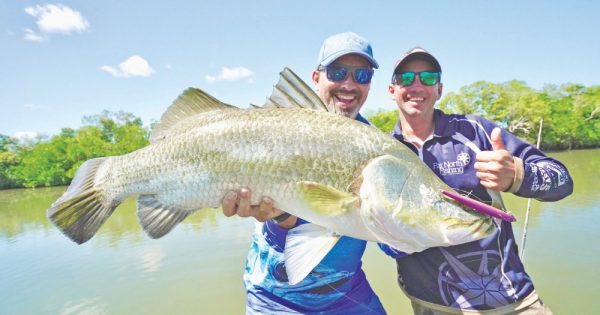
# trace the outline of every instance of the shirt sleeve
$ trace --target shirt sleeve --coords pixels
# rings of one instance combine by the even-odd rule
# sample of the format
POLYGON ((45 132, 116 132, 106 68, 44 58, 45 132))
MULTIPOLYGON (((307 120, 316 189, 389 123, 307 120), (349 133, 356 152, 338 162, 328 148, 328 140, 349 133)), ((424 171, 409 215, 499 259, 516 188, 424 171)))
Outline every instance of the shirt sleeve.
POLYGON ((379 248, 386 254, 391 257, 394 258, 400 258, 406 256, 407 254, 401 251, 395 249, 386 244, 378 243, 379 248))
MULTIPOLYGON (((573 189, 573 181, 566 167, 559 161, 546 155, 534 146, 524 141, 502 129, 502 137, 507 150, 514 156, 523 160, 524 171, 523 180, 520 187, 515 194, 522 197, 530 198, 534 198, 541 201, 556 201, 564 198, 572 193, 573 189)), ((495 128, 495 123, 487 122, 493 125, 495 128)))

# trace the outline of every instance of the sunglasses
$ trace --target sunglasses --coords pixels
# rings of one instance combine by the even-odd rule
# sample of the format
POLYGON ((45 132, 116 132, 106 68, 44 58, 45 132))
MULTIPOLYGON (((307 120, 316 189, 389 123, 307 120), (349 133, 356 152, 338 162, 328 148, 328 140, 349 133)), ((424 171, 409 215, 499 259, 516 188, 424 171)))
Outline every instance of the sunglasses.
POLYGON ((347 78, 349 73, 351 73, 353 78, 356 83, 361 84, 370 84, 374 71, 373 69, 366 67, 348 67, 342 66, 330 65, 328 66, 323 66, 319 67, 319 70, 326 71, 327 77, 330 81, 338 83, 343 81, 347 78))
POLYGON ((432 86, 440 82, 441 72, 421 71, 423 72, 409 72, 395 73, 392 79, 392 83, 403 86, 407 87, 413 84, 417 75, 418 75, 421 83, 426 86, 432 86))

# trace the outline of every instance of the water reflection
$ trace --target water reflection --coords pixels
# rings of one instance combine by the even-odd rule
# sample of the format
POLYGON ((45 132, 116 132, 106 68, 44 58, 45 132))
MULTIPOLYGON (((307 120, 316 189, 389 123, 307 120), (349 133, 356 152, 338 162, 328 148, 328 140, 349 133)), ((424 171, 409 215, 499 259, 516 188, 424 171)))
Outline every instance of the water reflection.
MULTIPOLYGON (((27 231, 40 230, 52 232, 56 229, 46 217, 46 210, 64 191, 67 187, 53 187, 49 188, 25 189, 0 190, 0 239, 5 238, 12 239, 27 231)), ((100 229, 94 238, 100 239, 109 246, 115 246, 117 242, 125 240, 130 243, 138 243, 146 236, 143 232, 136 215, 136 203, 135 198, 129 198, 117 208, 113 214, 100 229)), ((217 213, 214 209, 203 209, 194 213, 184 220, 176 229, 185 229, 189 231, 198 231, 203 227, 218 228, 217 213)))
POLYGON ((573 195, 561 201, 561 205, 567 207, 586 207, 597 206, 600 199, 600 194, 597 193, 600 186, 600 149, 594 149, 592 150, 582 150, 554 153, 550 155, 562 161, 567 167, 574 180, 574 191, 573 195))
POLYGON ((62 193, 63 188, 37 191, 33 194, 26 190, 6 192, 0 192, 3 202, 0 211, 2 224, 0 246, 0 314, 130 314, 132 305, 136 307, 136 314, 187 314, 191 313, 212 314, 237 314, 243 312, 245 298, 241 279, 245 258, 248 251, 253 222, 249 220, 227 218, 213 210, 204 210, 192 216, 163 238, 153 239, 146 235, 138 224, 135 212, 135 200, 130 200, 117 210, 94 238, 82 245, 74 244, 48 222, 44 213, 47 206, 62 193), (25 196, 24 200, 15 199, 7 209, 4 197, 9 195, 14 198, 25 196), (224 306, 219 302, 224 294, 234 301, 224 306), (12 221, 3 220, 10 217, 15 217, 12 221), (23 214, 22 219, 17 216, 23 214))
POLYGON ((140 267, 143 272, 147 273, 151 273, 159 271, 163 263, 164 259, 166 255, 163 250, 159 247, 154 246, 154 247, 147 248, 142 251, 138 255, 140 259, 140 267))
MULTIPOLYGON (((565 164, 574 180, 574 191, 572 195, 558 202, 544 202, 533 199, 530 214, 529 224, 534 226, 537 225, 540 219, 550 215, 559 217, 566 216, 583 216, 591 214, 590 212, 594 212, 600 203, 600 194, 598 194, 598 187, 600 187, 600 149, 584 150, 562 152, 557 152, 549 153, 549 155, 558 159, 565 164)), ((518 220, 515 224, 518 228, 524 224, 527 205, 527 199, 515 196, 511 194, 503 194, 507 208, 516 215, 518 220)))
POLYGON ((106 307, 98 298, 94 298, 90 299, 84 299, 80 301, 74 302, 66 302, 62 307, 59 314, 61 315, 90 314, 99 314, 97 315, 108 314, 106 307))
POLYGON ((43 189, 22 189, 0 190, 0 238, 10 238, 18 235, 28 230, 35 229, 47 230, 51 228, 51 223, 45 218, 45 208, 53 202, 61 193, 63 189, 51 188, 43 189))

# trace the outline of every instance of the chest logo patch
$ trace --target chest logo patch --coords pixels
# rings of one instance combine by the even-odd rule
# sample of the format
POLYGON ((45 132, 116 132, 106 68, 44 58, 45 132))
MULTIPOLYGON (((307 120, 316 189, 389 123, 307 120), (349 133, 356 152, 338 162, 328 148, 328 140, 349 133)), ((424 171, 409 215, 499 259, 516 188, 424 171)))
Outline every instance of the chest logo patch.
POLYGON ((437 162, 433 164, 433 169, 438 171, 441 176, 459 175, 464 173, 464 168, 470 163, 471 159, 470 155, 465 152, 461 152, 456 156, 456 160, 450 161, 437 162))

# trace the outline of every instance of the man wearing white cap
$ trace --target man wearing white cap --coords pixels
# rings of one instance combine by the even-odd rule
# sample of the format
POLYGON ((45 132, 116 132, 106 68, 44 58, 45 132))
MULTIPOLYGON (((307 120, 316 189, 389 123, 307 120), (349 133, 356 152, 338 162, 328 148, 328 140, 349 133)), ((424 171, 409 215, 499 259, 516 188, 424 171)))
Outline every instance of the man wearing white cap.
MULTIPOLYGON (((250 190, 243 188, 238 192, 230 192, 223 201, 223 211, 225 215, 252 216, 265 223, 257 223, 255 229, 244 275, 244 281, 247 292, 246 314, 385 314, 383 307, 367 281, 361 266, 361 259, 367 242, 348 237, 342 237, 333 248, 305 279, 294 285, 289 284, 284 262, 283 251, 288 230, 307 222, 277 209, 273 209, 271 200, 265 197, 260 206, 250 206, 250 190)), ((317 93, 323 102, 334 108, 337 113, 367 124, 369 123, 358 113, 368 95, 372 76, 378 64, 373 57, 372 49, 367 40, 356 34, 348 32, 334 35, 326 39, 321 48, 317 62, 317 67, 311 74, 317 93)))
MULTIPOLYGON (((535 198, 542 201, 555 201, 570 195, 573 189, 573 182, 565 166, 557 160, 549 157, 530 144, 499 128, 492 122, 476 115, 449 115, 433 107, 442 94, 441 65, 434 56, 422 48, 415 47, 403 55, 396 64, 388 90, 399 108, 398 121, 392 135, 411 149, 447 184, 459 192, 497 207, 504 207, 499 192, 510 192, 522 197, 535 198)), ((519 257, 511 223, 500 221, 496 232, 491 236, 478 241, 444 248, 430 248, 421 252, 407 255, 381 244, 381 248, 397 260, 398 282, 411 300, 415 314, 425 315, 456 314, 553 314, 539 298, 519 257)))

